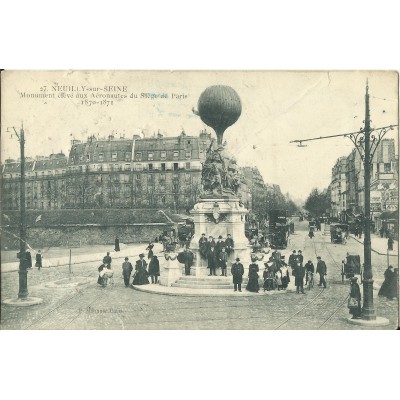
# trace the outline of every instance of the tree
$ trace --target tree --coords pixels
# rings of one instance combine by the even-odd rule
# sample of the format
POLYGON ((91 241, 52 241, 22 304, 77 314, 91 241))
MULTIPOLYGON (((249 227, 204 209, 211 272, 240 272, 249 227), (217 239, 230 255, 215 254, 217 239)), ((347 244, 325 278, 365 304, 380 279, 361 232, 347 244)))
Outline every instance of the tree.
POLYGON ((320 193, 317 188, 314 188, 309 195, 305 203, 304 208, 308 211, 313 215, 318 217, 325 213, 328 208, 329 210, 330 204, 330 197, 328 192, 326 189, 320 193))

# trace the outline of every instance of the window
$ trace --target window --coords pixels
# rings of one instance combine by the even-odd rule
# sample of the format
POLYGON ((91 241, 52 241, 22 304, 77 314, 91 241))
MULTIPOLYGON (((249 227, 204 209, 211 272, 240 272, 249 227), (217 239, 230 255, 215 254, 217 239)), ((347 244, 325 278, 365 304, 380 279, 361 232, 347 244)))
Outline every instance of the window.
POLYGON ((185 156, 187 158, 191 158, 191 151, 186 151, 185 156))
POLYGON ((384 163, 384 172, 386 173, 390 173, 391 171, 391 164, 389 163, 384 163))
POLYGON ((176 171, 178 170, 178 163, 173 163, 173 170, 176 171))
POLYGON ((148 175, 148 182, 152 182, 153 180, 153 175, 148 175))
POLYGON ((178 184, 173 184, 173 191, 177 192, 178 190, 178 184))
POLYGON ((137 152, 136 155, 136 159, 137 161, 141 161, 142 159, 142 153, 141 152, 137 152))
POLYGON ((112 161, 117 161, 117 153, 115 152, 113 153, 112 154, 112 161))
POLYGON ((178 158, 179 156, 179 151, 175 151, 174 150, 173 155, 174 158, 178 158))
POLYGON ((125 161, 130 161, 131 159, 131 153, 129 152, 125 152, 125 161))
POLYGON ((166 174, 160 174, 160 181, 165 181, 166 176, 164 175, 166 174))
POLYGON ((98 156, 98 160, 99 162, 103 162, 104 153, 103 155, 103 153, 99 153, 98 156))
POLYGON ((153 164, 151 163, 148 164, 148 169, 149 171, 153 170, 153 164))
POLYGON ((135 166, 135 170, 140 171, 142 170, 142 164, 136 164, 135 166))
POLYGON ((151 161, 153 160, 153 154, 154 153, 150 152, 148 154, 148 160, 151 161))
POLYGON ((161 163, 161 171, 165 171, 166 169, 166 164, 165 163, 161 163))
POLYGON ((190 169, 190 162, 186 162, 186 169, 190 169))
POLYGON ((190 181, 190 174, 188 173, 185 174, 185 179, 186 181, 190 181))
POLYGON ((79 161, 81 161, 82 163, 83 159, 83 155, 80 155, 79 157, 79 161))
POLYGON ((90 154, 87 154, 86 157, 86 162, 89 162, 90 160, 90 154))
POLYGON ((162 196, 161 199, 162 204, 165 204, 166 203, 166 199, 165 196, 162 196))
POLYGON ((164 160, 166 159, 166 151, 161 151, 161 159, 164 160))
POLYGON ((129 171, 130 169, 130 164, 125 164, 125 171, 129 171))
POLYGON ((136 174, 136 180, 140 180, 141 175, 140 174, 136 174))

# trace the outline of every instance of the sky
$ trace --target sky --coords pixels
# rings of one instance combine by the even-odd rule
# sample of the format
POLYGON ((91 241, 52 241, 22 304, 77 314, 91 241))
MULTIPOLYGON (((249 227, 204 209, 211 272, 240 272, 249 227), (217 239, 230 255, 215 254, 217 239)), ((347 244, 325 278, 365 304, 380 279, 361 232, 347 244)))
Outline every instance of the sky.
MULTIPOLYGON (((228 71, 9 71, 2 74, 1 151, 2 160, 19 157, 18 140, 6 131, 13 126, 18 130, 23 120, 26 138, 26 155, 33 157, 61 151, 68 155, 72 138, 84 140, 91 134, 107 136, 111 133, 129 138, 143 130, 149 135, 159 131, 166 136, 177 136, 184 129, 188 135, 198 135, 203 128, 216 134, 192 112, 202 92, 210 85, 229 85, 238 93, 242 104, 242 113, 237 122, 226 130, 224 135, 229 151, 235 155, 240 166, 258 166, 266 183, 280 185, 283 194, 288 192, 293 199, 304 200, 313 188, 324 189, 329 185, 333 166, 338 157, 348 155, 354 147, 349 138, 337 138, 309 142, 307 147, 299 147, 289 141, 356 131, 363 127, 365 108, 365 86, 368 78, 372 128, 398 123, 398 75, 393 72, 351 71, 321 72, 228 71), (113 100, 113 104, 94 104, 89 101, 101 102, 102 98, 94 98, 93 95, 118 92, 104 92, 104 87, 125 86, 127 98, 113 100), (55 98, 30 98, 29 94, 49 94, 55 98), (156 98, 147 98, 141 94, 157 94, 156 98), (86 99, 77 96, 87 94, 86 99)), ((395 138, 397 147, 398 128, 385 138, 395 138)))

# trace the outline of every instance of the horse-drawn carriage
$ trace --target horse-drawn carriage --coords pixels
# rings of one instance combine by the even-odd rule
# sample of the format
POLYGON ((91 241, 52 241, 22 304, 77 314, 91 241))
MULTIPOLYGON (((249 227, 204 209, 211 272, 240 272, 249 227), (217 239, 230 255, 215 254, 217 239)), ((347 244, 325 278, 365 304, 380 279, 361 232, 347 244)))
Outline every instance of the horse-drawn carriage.
POLYGON ((356 275, 360 275, 360 281, 362 281, 362 269, 359 255, 350 255, 348 252, 345 260, 342 261, 342 283, 344 283, 345 278, 349 279, 355 276, 356 275))
POLYGON ((337 243, 344 244, 347 242, 348 234, 348 225, 346 224, 332 224, 330 225, 331 243, 337 243))

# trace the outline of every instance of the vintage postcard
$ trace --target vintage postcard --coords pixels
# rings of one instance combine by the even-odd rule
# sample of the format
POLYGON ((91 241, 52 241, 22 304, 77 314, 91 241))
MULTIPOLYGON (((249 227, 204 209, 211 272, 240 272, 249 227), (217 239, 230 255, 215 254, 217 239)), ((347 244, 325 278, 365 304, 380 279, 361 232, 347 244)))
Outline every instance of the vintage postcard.
POLYGON ((342 330, 395 329, 399 326, 398 275, 398 178, 398 72, 382 71, 10 71, 1 71, 1 329, 6 330, 123 330, 293 330, 342 330))

